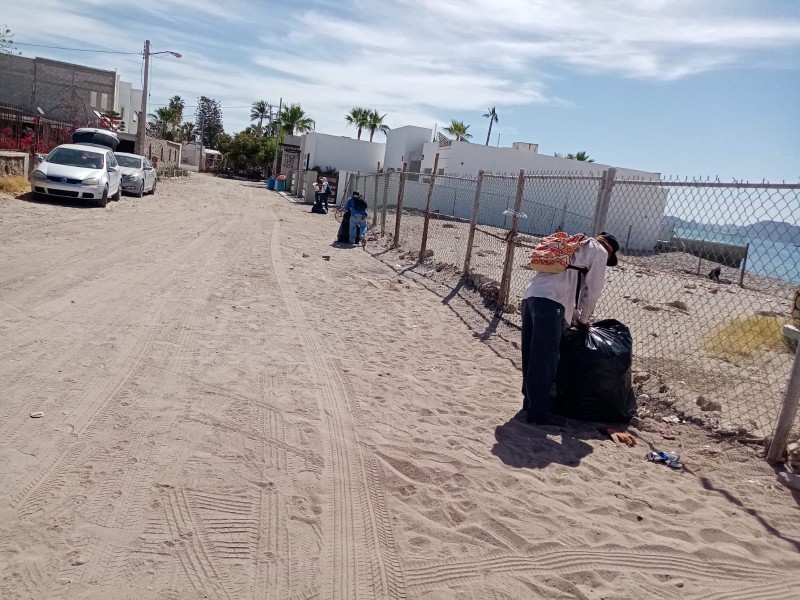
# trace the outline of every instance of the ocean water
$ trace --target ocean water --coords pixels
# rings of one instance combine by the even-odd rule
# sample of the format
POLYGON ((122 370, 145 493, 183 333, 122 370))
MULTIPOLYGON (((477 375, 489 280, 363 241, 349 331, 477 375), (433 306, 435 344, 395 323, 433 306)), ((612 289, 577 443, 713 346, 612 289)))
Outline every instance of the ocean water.
POLYGON ((679 237, 731 244, 740 246, 751 245, 747 261, 746 271, 784 280, 794 284, 800 285, 800 247, 780 242, 709 230, 675 228, 675 235, 679 237))

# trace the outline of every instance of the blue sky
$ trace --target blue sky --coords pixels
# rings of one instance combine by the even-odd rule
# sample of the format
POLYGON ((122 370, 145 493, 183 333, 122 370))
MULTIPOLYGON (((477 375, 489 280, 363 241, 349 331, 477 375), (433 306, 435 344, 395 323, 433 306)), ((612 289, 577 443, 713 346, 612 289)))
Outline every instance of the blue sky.
MULTIPOLYGON (((249 103, 258 99, 299 102, 316 122, 318 132, 355 136, 342 117, 352 106, 369 106, 386 113, 389 126, 443 124, 454 118, 470 123, 474 142, 485 142, 487 123, 481 116, 489 106, 496 106, 501 121, 493 129, 492 142, 535 141, 543 153, 586 151, 600 162, 672 175, 797 181, 800 177, 800 2, 789 0, 558 0, 312 0, 308 1, 184 0, 138 0, 134 3, 110 3, 105 0, 5 0, 3 17, 19 42, 87 48, 139 51, 148 37, 155 51, 176 50, 183 58, 154 58, 150 109, 178 93, 192 107, 201 93, 222 101, 225 129, 233 132, 249 124, 249 103)), ((22 53, 118 70, 125 80, 141 83, 140 56, 69 52, 18 45, 22 53)))

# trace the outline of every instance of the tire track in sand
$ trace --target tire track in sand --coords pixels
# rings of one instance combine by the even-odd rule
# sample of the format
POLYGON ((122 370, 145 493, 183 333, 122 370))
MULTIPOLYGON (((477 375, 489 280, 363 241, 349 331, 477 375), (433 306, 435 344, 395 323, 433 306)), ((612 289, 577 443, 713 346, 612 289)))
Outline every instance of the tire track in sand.
POLYGON ((294 323, 308 355, 309 362, 320 386, 320 412, 326 416, 328 427, 322 434, 327 437, 330 457, 328 462, 333 488, 333 515, 323 529, 323 541, 327 546, 329 571, 325 574, 329 579, 323 583, 324 597, 339 599, 368 598, 406 598, 405 587, 391 533, 391 526, 381 487, 376 471, 368 466, 357 433, 352 407, 356 400, 349 396, 342 373, 328 361, 322 359, 329 354, 317 335, 311 330, 300 307, 288 288, 280 259, 280 241, 279 221, 273 213, 273 229, 271 239, 271 259, 278 289, 282 295, 287 312, 294 323))
POLYGON ((423 562, 404 565, 408 587, 420 591, 445 587, 469 579, 494 575, 519 572, 532 575, 563 575, 590 571, 631 572, 668 575, 707 580, 775 579, 780 576, 780 572, 767 566, 739 561, 705 561, 695 556, 672 553, 637 553, 609 548, 595 551, 576 549, 565 549, 524 556, 498 552, 474 558, 450 560, 438 563, 423 562))

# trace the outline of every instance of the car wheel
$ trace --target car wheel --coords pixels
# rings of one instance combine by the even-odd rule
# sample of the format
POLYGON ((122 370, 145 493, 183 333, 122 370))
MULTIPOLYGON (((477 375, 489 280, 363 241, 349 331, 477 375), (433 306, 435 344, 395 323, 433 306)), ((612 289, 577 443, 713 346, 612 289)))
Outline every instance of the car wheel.
POLYGON ((139 189, 136 195, 138 198, 142 198, 144 194, 145 183, 144 180, 143 180, 139 189))
POLYGON ((103 192, 102 197, 98 200, 97 201, 98 206, 101 207, 106 207, 108 202, 108 188, 105 188, 103 192))
POLYGON ((156 191, 157 180, 155 180, 153 184, 152 188, 150 192, 151 195, 155 195, 156 191))
POLYGON ((121 199, 122 191, 121 185, 120 183, 116 192, 116 193, 110 198, 115 201, 119 201, 121 199))

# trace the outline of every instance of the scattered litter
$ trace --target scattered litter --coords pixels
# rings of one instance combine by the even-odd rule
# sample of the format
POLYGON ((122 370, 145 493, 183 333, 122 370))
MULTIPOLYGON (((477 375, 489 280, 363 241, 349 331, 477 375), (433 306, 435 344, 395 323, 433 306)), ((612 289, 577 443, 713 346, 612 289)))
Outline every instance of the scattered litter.
POLYGON ((432 277, 435 275, 436 271, 435 269, 430 269, 425 272, 425 276, 428 277, 432 277))
POLYGON ((331 257, 330 255, 324 255, 322 256, 323 260, 330 261, 331 257))
POLYGON ((84 564, 88 562, 88 559, 82 556, 80 556, 71 562, 72 566, 79 566, 84 564))
POLYGON ((304 253, 302 255, 303 258, 308 258, 309 256, 308 254, 304 253))
POLYGON ((669 390, 669 386, 666 384, 662 384, 659 388, 659 393, 661 393, 663 394, 668 392, 669 390))
POLYGON ((403 267, 401 265, 397 264, 394 267, 395 269, 399 271, 400 269, 401 271, 403 267))
POLYGON ((502 213, 503 215, 511 217, 515 217, 523 219, 527 219, 528 215, 523 212, 516 212, 512 209, 508 209, 502 213))
POLYGON ((663 422, 675 424, 682 422, 681 421, 679 417, 675 415, 670 415, 662 418, 663 422))
POLYGON ((599 432, 609 435, 614 443, 627 445, 629 447, 635 447, 637 443, 635 437, 630 433, 617 431, 612 428, 601 428, 599 432))
POLYGON ((664 304, 666 304, 666 305, 677 309, 681 311, 688 312, 688 306, 685 302, 678 300, 670 302, 664 304))
POLYGON ((646 454, 646 459, 649 461, 659 463, 663 463, 670 468, 678 470, 683 468, 683 466, 680 462, 680 456, 676 453, 669 453, 658 451, 651 451, 646 454))
POLYGON ((665 440, 675 440, 675 436, 671 434, 671 432, 666 428, 663 427, 659 429, 659 432, 665 440))
POLYGON ((637 397, 637 401, 640 402, 645 403, 647 402, 651 399, 649 395, 645 394, 642 394, 637 397))
POLYGON ((42 412, 34 412, 30 413, 30 415, 31 418, 42 418, 44 415, 44 413, 42 412))

